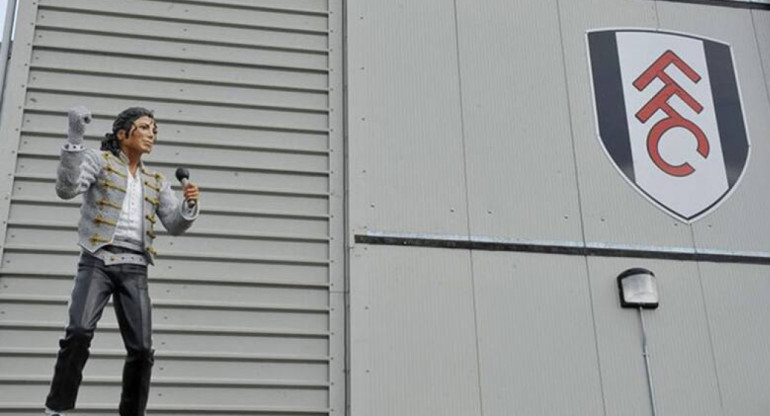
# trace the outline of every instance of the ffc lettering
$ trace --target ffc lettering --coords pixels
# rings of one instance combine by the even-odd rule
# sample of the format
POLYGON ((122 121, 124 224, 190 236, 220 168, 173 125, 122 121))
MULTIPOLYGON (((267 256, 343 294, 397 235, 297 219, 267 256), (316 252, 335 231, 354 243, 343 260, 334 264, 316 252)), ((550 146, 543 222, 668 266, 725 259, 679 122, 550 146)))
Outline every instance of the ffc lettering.
POLYGON ((671 107, 669 101, 675 94, 696 113, 701 113, 703 106, 697 101, 664 71, 672 64, 675 66, 694 83, 698 83, 702 77, 672 51, 668 50, 664 53, 646 70, 633 82, 633 86, 640 91, 646 89, 653 80, 658 79, 664 83, 664 87, 634 115, 644 124, 660 109, 668 116, 659 121, 649 130, 647 141, 647 150, 655 165, 667 174, 678 177, 684 177, 692 174, 695 170, 689 163, 685 162, 679 165, 672 165, 662 158, 659 149, 660 141, 664 134, 671 129, 679 127, 687 130, 693 135, 697 142, 697 152, 704 158, 708 157, 710 149, 707 137, 697 125, 684 117, 671 107))

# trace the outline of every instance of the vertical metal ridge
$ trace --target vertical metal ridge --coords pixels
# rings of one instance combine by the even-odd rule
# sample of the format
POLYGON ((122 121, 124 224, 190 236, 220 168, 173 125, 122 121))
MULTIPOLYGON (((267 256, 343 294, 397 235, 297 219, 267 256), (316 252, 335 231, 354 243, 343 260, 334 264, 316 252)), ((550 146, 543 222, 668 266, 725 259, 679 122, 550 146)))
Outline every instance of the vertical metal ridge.
MULTIPOLYGON (((559 26, 559 42, 563 72, 563 81, 567 99, 567 112, 569 120, 569 128, 572 150, 573 161, 575 172, 575 184, 577 191, 577 197, 578 211, 580 219, 580 229, 583 245, 587 243, 585 217, 583 210, 583 203, 580 182, 580 169, 577 154, 577 149, 575 141, 575 134, 574 121, 572 111, 572 99, 570 91, 567 62, 561 6, 561 0, 555 0, 558 26, 559 26)), ((594 335, 594 345, 597 363, 597 371, 600 393, 602 397, 602 407, 604 415, 607 416, 607 407, 603 376, 601 369, 601 356, 599 346, 597 325, 595 308, 593 300, 593 292, 590 280, 591 273, 588 258, 586 255, 584 262, 586 273, 586 281, 589 298, 591 305, 591 313, 592 327, 594 335)))
MULTIPOLYGON (((465 120, 465 104, 463 96, 463 85, 462 81, 463 75, 461 63, 460 40, 460 29, 457 4, 457 0, 453 0, 454 33, 455 41, 456 66, 458 85, 458 91, 460 106, 460 132, 462 140, 463 183, 464 187, 466 222, 466 231, 469 239, 472 231, 471 222, 470 199, 467 153, 468 149, 466 142, 467 138, 465 120)), ((473 251, 469 251, 471 294, 473 317, 473 325, 475 348, 476 372, 476 380, 478 392, 479 411, 481 416, 485 415, 484 413, 481 368, 479 346, 477 300, 475 286, 475 271, 473 259, 473 251)))
POLYGON ((328 147, 329 161, 328 188, 329 194, 328 213, 329 291, 329 311, 328 316, 330 337, 329 346, 328 379, 329 383, 328 404, 330 415, 347 415, 347 346, 346 339, 347 299, 346 270, 347 265, 346 246, 346 220, 347 216, 345 204, 346 190, 346 171, 345 158, 347 154, 345 140, 346 130, 345 117, 347 110, 345 99, 345 48, 345 0, 328 0, 328 65, 329 69, 328 94, 329 136, 328 147))
MULTIPOLYGON (((701 268, 700 262, 696 262, 696 269, 697 271, 700 294, 703 300, 703 310, 706 320, 706 327, 709 347, 709 351, 711 355, 712 365, 716 380, 715 380, 718 393, 719 402, 722 415, 726 416, 723 390, 721 384, 721 379, 717 363, 717 359, 714 342, 714 336, 712 328, 712 320, 709 312, 709 308, 703 281, 703 274, 701 268)), ((693 239, 695 238, 693 230, 693 239)))

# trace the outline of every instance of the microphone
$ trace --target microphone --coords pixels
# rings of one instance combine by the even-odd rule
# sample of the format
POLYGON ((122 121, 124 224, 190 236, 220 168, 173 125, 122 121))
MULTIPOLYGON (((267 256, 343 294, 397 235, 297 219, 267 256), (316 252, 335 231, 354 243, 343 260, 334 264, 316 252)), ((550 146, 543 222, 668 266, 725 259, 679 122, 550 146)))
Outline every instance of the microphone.
MULTIPOLYGON (((183 187, 185 187, 189 181, 190 174, 188 169, 180 167, 178 167, 175 173, 176 178, 180 181, 183 187)), ((186 200, 189 208, 194 208, 196 204, 196 200, 186 200)))

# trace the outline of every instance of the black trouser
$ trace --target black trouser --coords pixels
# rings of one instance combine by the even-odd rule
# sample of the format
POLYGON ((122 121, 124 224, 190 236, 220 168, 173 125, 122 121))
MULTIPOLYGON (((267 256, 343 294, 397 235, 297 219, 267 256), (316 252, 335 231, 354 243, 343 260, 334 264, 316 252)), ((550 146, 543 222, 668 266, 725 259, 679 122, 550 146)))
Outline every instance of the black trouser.
POLYGON ((60 347, 50 391, 45 404, 50 409, 62 411, 74 408, 84 366, 89 355, 89 348, 97 323, 101 317, 104 307, 112 294, 117 319, 127 354, 123 371, 121 400, 119 410, 120 416, 135 416, 144 415, 148 397, 153 356, 151 341, 151 307, 147 284, 147 266, 124 264, 106 266, 102 260, 84 253, 80 260, 69 307, 69 321, 64 338, 60 340, 60 347))

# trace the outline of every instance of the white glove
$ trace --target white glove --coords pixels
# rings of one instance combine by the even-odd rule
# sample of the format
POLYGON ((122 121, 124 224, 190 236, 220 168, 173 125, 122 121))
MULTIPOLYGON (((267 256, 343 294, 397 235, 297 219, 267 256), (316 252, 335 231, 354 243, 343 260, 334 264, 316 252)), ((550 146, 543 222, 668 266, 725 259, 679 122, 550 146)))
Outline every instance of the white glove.
POLYGON ((85 106, 79 105, 70 109, 68 113, 69 128, 68 133, 68 143, 75 145, 80 145, 83 143, 85 131, 85 125, 91 122, 92 118, 91 112, 85 106))

